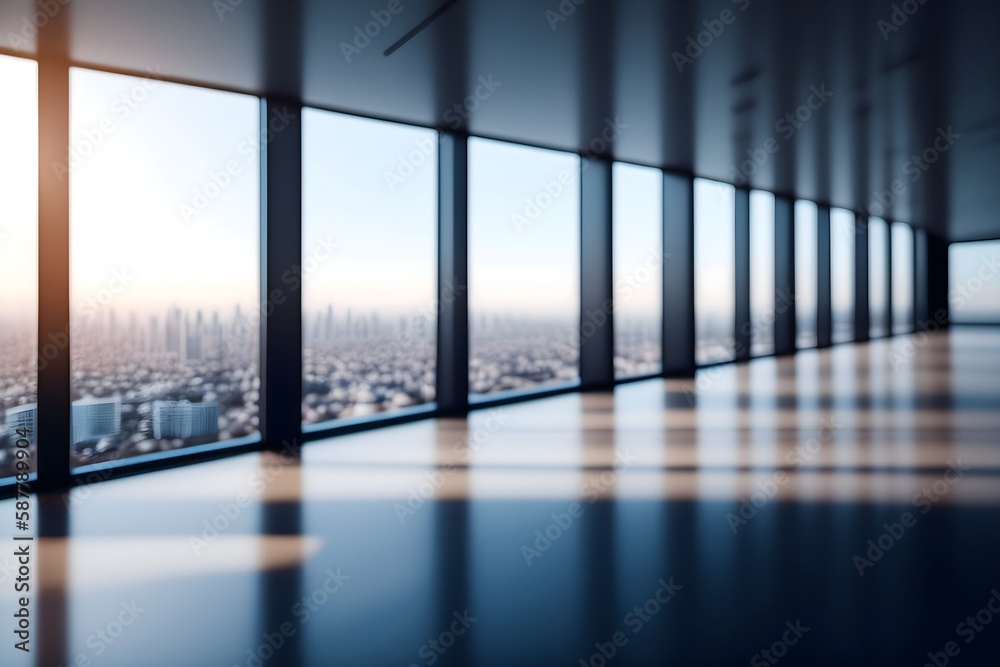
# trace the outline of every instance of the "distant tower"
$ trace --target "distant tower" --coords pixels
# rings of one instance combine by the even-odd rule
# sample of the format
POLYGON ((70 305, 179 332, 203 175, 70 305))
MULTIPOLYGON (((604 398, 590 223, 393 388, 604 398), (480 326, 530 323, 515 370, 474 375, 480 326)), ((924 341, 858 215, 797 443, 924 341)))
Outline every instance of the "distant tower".
POLYGON ((202 357, 203 318, 201 311, 197 310, 195 323, 192 327, 188 317, 185 313, 185 345, 183 361, 199 361, 202 357))
POLYGON ((233 340, 241 340, 247 337, 249 333, 249 327, 242 313, 240 306, 238 304, 235 309, 235 314, 231 330, 233 340))
POLYGON ((209 335, 211 346, 212 355, 218 356, 223 353, 223 347, 222 330, 219 316, 217 311, 213 311, 209 335))
POLYGON ((183 346, 183 337, 181 314, 179 309, 175 308, 171 308, 168 312, 166 323, 166 348, 168 352, 172 352, 178 355, 182 358, 183 346))
POLYGON ((332 305, 328 305, 324 337, 327 342, 332 341, 334 337, 334 314, 332 305))
POLYGON ((135 346, 138 340, 139 328, 136 314, 134 311, 129 314, 128 339, 128 343, 130 347, 135 346))
POLYGON ((156 316, 150 316, 149 327, 149 338, 151 351, 157 352, 161 350, 161 339, 158 324, 158 320, 156 316))

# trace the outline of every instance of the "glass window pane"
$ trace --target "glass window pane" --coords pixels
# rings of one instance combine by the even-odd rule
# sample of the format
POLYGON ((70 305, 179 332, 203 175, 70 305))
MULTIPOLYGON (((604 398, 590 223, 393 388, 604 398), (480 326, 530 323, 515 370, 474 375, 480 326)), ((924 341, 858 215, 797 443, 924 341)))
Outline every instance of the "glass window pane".
POLYGON ((750 251, 751 275, 751 356, 758 356, 772 354, 774 350, 775 296, 775 280, 774 195, 764 191, 755 190, 750 192, 750 251))
POLYGON ((1000 240, 993 241, 958 243, 949 246, 949 289, 950 321, 957 323, 1000 323, 1000 282, 997 278, 1000 271, 1000 240))
POLYGON ((72 431, 71 463, 75 466, 170 452, 184 447, 251 440, 258 437, 259 209, 259 101, 254 97, 74 68, 71 73, 70 221, 71 225, 72 431))
POLYGON ((303 422, 309 425, 344 418, 362 418, 431 403, 435 400, 437 261, 437 133, 431 130, 309 109, 303 111, 303 422))
POLYGON ((812 202, 804 200, 796 200, 794 208, 795 265, 795 298, 797 337, 796 344, 798 348, 809 348, 817 346, 818 266, 817 206, 812 202))
POLYGON ((869 238, 869 269, 870 291, 870 336, 875 337, 881 337, 889 334, 888 313, 888 289, 889 279, 887 258, 888 254, 888 225, 885 220, 877 217, 870 217, 868 222, 869 238))
POLYGON ((656 169, 615 162, 613 169, 614 265, 614 294, 615 376, 621 378, 659 373, 661 369, 662 292, 663 248, 662 236, 663 214, 663 173, 656 169))
POLYGON ((846 209, 831 208, 831 296, 832 318, 832 339, 834 343, 847 342, 854 339, 855 240, 856 236, 855 215, 846 209))
POLYGON ((891 226, 892 272, 892 289, 893 333, 907 333, 913 330, 913 294, 914 286, 913 247, 914 241, 912 228, 904 223, 894 222, 891 226))
POLYGON ((479 395, 508 390, 522 390, 578 380, 578 356, 580 341, 580 209, 580 158, 576 155, 475 138, 469 140, 470 394, 479 395))
POLYGON ((37 68, 34 61, 0 55, 0 87, 4 92, 4 102, 0 107, 0 182, 0 283, 3 287, 0 303, 0 398, 2 402, 3 427, 0 431, 0 479, 17 475, 15 452, 19 443, 29 451, 30 472, 35 470, 37 417, 37 263, 38 143, 37 68))
POLYGON ((695 226, 695 292, 696 364, 701 365, 735 359, 735 188, 731 185, 695 178, 694 202, 695 226))

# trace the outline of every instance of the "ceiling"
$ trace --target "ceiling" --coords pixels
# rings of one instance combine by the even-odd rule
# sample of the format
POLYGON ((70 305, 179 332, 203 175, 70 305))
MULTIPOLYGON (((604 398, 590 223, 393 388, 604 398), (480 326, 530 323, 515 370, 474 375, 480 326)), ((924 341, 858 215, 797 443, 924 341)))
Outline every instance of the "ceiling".
MULTIPOLYGON (((46 0, 60 7, 39 47, 32 38, 21 48, 44 55, 64 50, 74 63, 139 74, 157 66, 172 79, 251 93, 290 95, 310 105, 449 129, 456 126, 474 134, 581 152, 616 118, 622 130, 602 155, 706 177, 753 186, 837 206, 881 213, 880 193, 898 190, 883 216, 909 222, 956 241, 1000 237, 1000 196, 994 183, 1000 150, 1000 4, 989 0, 810 1, 806 0, 460 0, 388 57, 383 52, 439 9, 446 0, 272 0, 46 0), (344 49, 374 16, 384 19, 369 43, 359 40, 349 62, 344 49), (480 76, 499 84, 469 107, 466 120, 454 111, 480 86, 480 76), (673 53, 686 51, 689 36, 707 45, 679 69, 673 53), (788 124, 775 124, 796 111, 809 118, 790 135, 788 124), (806 114, 812 88, 833 94, 806 114), (936 162, 919 167, 910 158, 925 151, 936 162), (950 128, 957 137, 949 145, 935 139, 950 128), (758 163, 740 164, 755 154, 758 163)), ((4 0, 0 6, 0 53, 14 53, 9 34, 31 34, 24 24, 36 9, 34 0, 4 0)))

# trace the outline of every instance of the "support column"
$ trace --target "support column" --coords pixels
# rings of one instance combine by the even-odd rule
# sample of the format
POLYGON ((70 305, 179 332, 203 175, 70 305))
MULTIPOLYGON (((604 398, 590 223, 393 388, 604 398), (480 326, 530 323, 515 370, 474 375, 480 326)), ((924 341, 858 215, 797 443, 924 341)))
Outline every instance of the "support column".
MULTIPOLYGON (((948 296, 949 284, 949 244, 945 239, 930 232, 920 231, 919 233, 923 238, 922 251, 915 266, 919 284, 921 301, 923 308, 918 318, 928 325, 932 320, 939 328, 948 326, 950 317, 948 296)), ((921 325, 921 330, 928 327, 921 325)))
POLYGON ((294 289, 283 279, 302 264, 302 106, 292 98, 269 97, 261 101, 261 240, 261 316, 260 340, 261 370, 261 432, 267 448, 280 451, 286 444, 297 446, 301 439, 302 367, 302 304, 301 287, 294 289), (268 127, 275 118, 280 119, 280 129, 268 127))
POLYGON ((614 385, 613 249, 612 228, 612 165, 610 161, 585 156, 581 160, 581 268, 580 373, 582 391, 610 391, 614 385))
POLYGON ((855 218, 854 288, 854 341, 859 342, 868 341, 870 337, 870 318, 869 245, 868 222, 867 214, 856 213, 855 218))
POLYGON ((826 206, 817 206, 817 261, 818 277, 817 284, 818 288, 817 303, 817 348, 829 347, 832 343, 832 286, 831 263, 831 235, 830 208, 826 206))
POLYGON ((38 538, 59 538, 30 544, 35 548, 38 584, 33 595, 37 598, 36 618, 41 618, 35 644, 37 664, 63 664, 71 659, 67 650, 68 622, 68 600, 63 584, 69 570, 66 538, 70 533, 70 514, 61 493, 46 493, 70 488, 71 398, 70 256, 70 176, 53 168, 56 164, 66 164, 70 141, 69 64, 67 54, 69 16, 74 8, 66 5, 38 32, 38 279, 37 433, 32 435, 36 445, 37 496, 31 502, 38 538))
POLYGON ((748 360, 751 355, 752 332, 751 311, 751 280, 750 221, 750 191, 746 189, 736 189, 735 194, 735 329, 734 335, 736 360, 748 360))
POLYGON ((694 191, 693 180, 687 176, 665 173, 663 193, 664 201, 663 240, 664 246, 663 289, 663 374, 668 377, 693 377, 695 369, 694 238, 694 191))
POLYGON ((69 88, 69 64, 60 53, 43 53, 38 65, 39 144, 38 163, 38 370, 37 466, 39 491, 67 488, 70 483, 69 449, 71 440, 70 348, 72 335, 70 323, 69 177, 64 173, 58 173, 51 166, 64 163, 70 143, 69 88))
POLYGON ((776 355, 794 354, 796 349, 796 313, 794 296, 795 292, 795 246, 793 208, 794 202, 788 198, 775 196, 775 226, 774 230, 775 246, 775 319, 774 334, 776 355))
POLYGON ((464 136, 442 133, 439 137, 439 230, 438 294, 439 306, 437 337, 437 402, 441 416, 463 417, 468 413, 469 379, 468 243, 468 139, 464 136))

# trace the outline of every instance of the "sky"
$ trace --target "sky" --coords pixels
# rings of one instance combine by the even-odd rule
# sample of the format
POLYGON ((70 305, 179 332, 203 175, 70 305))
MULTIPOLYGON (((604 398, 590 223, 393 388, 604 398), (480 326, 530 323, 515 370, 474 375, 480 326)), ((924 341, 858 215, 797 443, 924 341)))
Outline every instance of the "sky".
POLYGON ((817 261, 818 247, 817 224, 817 207, 815 203, 805 200, 796 200, 794 207, 796 320, 798 333, 815 336, 817 325, 818 272, 817 261))
POLYGON ((437 294, 437 131, 308 109, 303 115, 303 265, 305 269, 303 302, 306 312, 317 312, 333 305, 336 318, 348 308, 354 313, 376 312, 386 316, 406 316, 432 308, 437 294))
POLYGON ((912 316, 913 302, 913 233, 912 228, 904 223, 893 222, 891 226, 892 282, 892 305, 894 326, 906 329, 913 328, 909 320, 912 316))
MULTIPOLYGON (((67 160, 71 182, 71 290, 74 309, 107 290, 115 274, 128 276, 128 285, 113 297, 112 307, 123 313, 160 314, 172 305, 229 313, 236 304, 253 309, 259 290, 259 179, 257 138, 260 104, 255 97, 73 68, 71 75, 71 153, 67 160)), ((307 312, 333 308, 402 316, 433 306, 436 290, 437 228, 437 133, 432 130, 314 110, 304 110, 303 257, 306 268, 303 303, 307 312)), ((469 144, 470 250, 470 302, 474 314, 510 314, 575 319, 579 309, 579 156, 472 137, 469 144)), ((0 321, 34 322, 37 242, 37 112, 36 63, 0 55, 0 77, 10 103, 0 106, 0 124, 20 131, 3 133, 0 150, 0 279, 5 286, 0 321)), ((697 178, 695 182, 696 303, 699 316, 725 317, 734 310, 733 187, 697 178)), ((650 261, 662 244, 662 178, 658 170, 617 163, 613 167, 616 283, 650 261)), ((773 290, 773 195, 751 192, 752 311, 770 307, 773 290)), ((803 200, 795 202, 799 326, 815 326, 816 206, 803 200)), ((849 309, 853 299, 853 217, 847 210, 831 209, 834 306, 849 309)), ((659 317, 661 283, 658 273, 618 306, 624 317, 659 317)), ((912 275, 912 231, 904 225, 892 224, 894 275, 912 275)), ((872 228, 872 307, 879 306, 880 234, 877 222, 872 228)), ((972 246, 954 251, 953 281, 968 273, 962 258, 976 256, 972 246)), ((894 283, 895 305, 907 311, 912 306, 907 282, 894 283)), ((995 309, 994 302, 983 297, 984 309, 995 309)))
POLYGON ((577 155, 475 138, 469 139, 469 238, 470 310, 473 321, 482 314, 496 314, 565 319, 570 326, 576 326, 579 311, 580 235, 580 159, 577 155))
POLYGON ((230 315, 234 306, 251 307, 259 300, 259 171, 255 146, 260 112, 258 99, 249 96, 73 68, 70 75, 71 153, 69 157, 71 200, 71 296, 75 313, 87 302, 112 288, 119 289, 109 306, 120 313, 161 314, 172 305, 218 311, 224 316, 230 315), (125 277, 125 288, 111 281, 117 272, 125 277))
POLYGON ((663 248, 662 244, 663 208, 663 175, 659 170, 622 163, 614 163, 612 168, 613 204, 614 283, 617 287, 614 295, 619 299, 615 306, 615 316, 623 321, 658 321, 661 316, 663 248))
POLYGON ((35 328, 37 305, 37 115, 37 67, 34 61, 0 55, 0 86, 4 91, 4 103, 0 105, 0 125, 5 131, 0 134, 0 282, 3 286, 0 299, 0 323, 35 328))
POLYGON ((997 272, 997 263, 1000 256, 1000 240, 952 244, 949 249, 949 289, 957 295, 951 302, 951 320, 957 322, 1000 322, 1000 276, 997 272))
POLYGON ((733 186, 703 179, 695 179, 694 185, 695 247, 695 291, 696 329, 701 330, 707 320, 722 317, 735 318, 735 190, 733 186))
POLYGON ((888 276, 888 268, 885 260, 888 241, 888 225, 884 219, 872 216, 868 221, 869 244, 869 288, 872 331, 877 335, 884 335, 886 324, 884 315, 887 302, 888 276))
POLYGON ((831 293, 833 317, 835 329, 838 322, 853 326, 855 245, 856 232, 855 215, 850 211, 840 208, 830 208, 831 236, 831 293))

